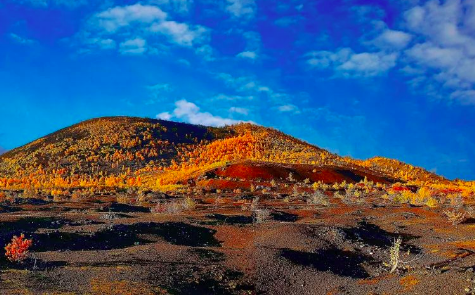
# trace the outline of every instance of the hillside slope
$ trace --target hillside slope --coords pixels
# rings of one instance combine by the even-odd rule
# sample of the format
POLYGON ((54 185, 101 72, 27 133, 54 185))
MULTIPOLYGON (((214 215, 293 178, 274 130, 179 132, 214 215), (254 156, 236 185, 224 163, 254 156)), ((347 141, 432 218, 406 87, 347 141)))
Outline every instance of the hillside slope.
POLYGON ((106 117, 86 121, 58 131, 0 156, 0 187, 28 187, 91 186, 140 185, 145 182, 150 186, 171 184, 201 175, 207 171, 234 163, 245 161, 279 164, 304 164, 319 167, 327 166, 342 170, 359 170, 362 174, 403 181, 411 180, 430 181, 443 181, 443 178, 427 171, 398 161, 382 158, 375 158, 364 161, 341 157, 273 129, 249 124, 241 124, 219 128, 209 127, 152 119, 125 117, 106 117))

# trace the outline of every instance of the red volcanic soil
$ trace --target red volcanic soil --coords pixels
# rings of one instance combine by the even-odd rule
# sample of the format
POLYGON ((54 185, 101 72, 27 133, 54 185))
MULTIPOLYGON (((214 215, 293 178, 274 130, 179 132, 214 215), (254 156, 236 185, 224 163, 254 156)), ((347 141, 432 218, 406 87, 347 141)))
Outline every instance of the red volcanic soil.
MULTIPOLYGON (((452 226, 442 214, 445 207, 434 209, 391 204, 380 198, 366 198, 364 202, 345 204, 329 195, 329 206, 309 205, 301 197, 287 201, 279 195, 261 195, 256 205, 258 210, 266 210, 270 213, 264 221, 256 222, 249 206, 253 200, 245 195, 227 193, 225 194, 208 193, 190 196, 196 200, 196 208, 179 212, 152 214, 144 204, 118 204, 107 198, 98 197, 90 202, 56 202, 32 200, 22 202, 1 204, 4 210, 0 215, 0 242, 3 246, 15 235, 22 233, 34 240, 29 259, 20 264, 11 262, 1 255, 0 260, 0 294, 125 294, 129 295, 158 294, 309 294, 471 294, 464 290, 475 290, 473 225, 472 221, 452 226), (397 236, 402 238, 400 258, 404 263, 392 274, 385 265, 389 260, 390 247, 397 236)), ((181 201, 183 197, 159 196, 161 202, 181 201)))
POLYGON ((280 164, 257 162, 244 162, 233 164, 225 167, 214 169, 206 174, 212 178, 217 177, 254 181, 258 180, 265 181, 270 181, 274 178, 277 182, 286 180, 291 172, 295 181, 301 181, 308 179, 312 182, 339 183, 345 181, 349 183, 355 183, 361 181, 366 177, 369 181, 384 183, 391 183, 396 181, 382 175, 373 174, 366 171, 348 168, 330 166, 320 167, 312 165, 300 164, 280 164))

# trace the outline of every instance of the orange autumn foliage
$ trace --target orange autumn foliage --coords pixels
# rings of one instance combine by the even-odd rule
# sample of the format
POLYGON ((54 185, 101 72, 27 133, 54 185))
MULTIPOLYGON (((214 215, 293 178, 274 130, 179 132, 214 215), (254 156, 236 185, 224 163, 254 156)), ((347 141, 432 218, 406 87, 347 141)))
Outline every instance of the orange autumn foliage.
POLYGON ((9 260, 13 262, 21 262, 25 260, 26 259, 29 252, 28 250, 32 245, 32 240, 30 239, 25 239, 24 233, 19 236, 21 237, 14 236, 11 241, 5 248, 6 251, 5 255, 8 259, 9 260))
POLYGON ((475 194, 475 182, 451 181, 420 168, 395 160, 377 157, 366 160, 358 160, 339 156, 270 128, 244 123, 219 128, 140 118, 120 117, 111 117, 89 120, 64 129, 0 156, 0 191, 32 191, 54 196, 59 192, 66 195, 72 191, 88 189, 92 193, 106 190, 136 188, 162 190, 163 186, 186 185, 187 181, 211 169, 240 161, 253 161, 284 164, 308 164, 318 166, 342 167, 344 169, 362 169, 398 180, 405 184, 431 188, 433 192, 457 191, 466 198, 475 194))

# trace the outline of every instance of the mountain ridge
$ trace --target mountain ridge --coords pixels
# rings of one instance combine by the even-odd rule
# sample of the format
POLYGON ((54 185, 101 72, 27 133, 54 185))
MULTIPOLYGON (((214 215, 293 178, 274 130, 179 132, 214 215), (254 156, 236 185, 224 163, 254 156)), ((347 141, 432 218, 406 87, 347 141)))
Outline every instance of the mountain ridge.
POLYGON ((89 119, 59 130, 8 152, 0 156, 0 177, 11 179, 26 186, 42 187, 47 186, 53 187, 62 182, 57 179, 75 186, 83 184, 105 184, 104 178, 121 178, 108 183, 113 184, 142 183, 142 179, 148 179, 147 185, 167 185, 185 181, 192 177, 222 166, 245 161, 266 162, 281 165, 294 165, 305 164, 317 167, 329 167, 362 171, 368 175, 382 176, 401 182, 413 181, 428 182, 448 182, 449 180, 426 170, 394 159, 379 157, 362 160, 343 157, 272 128, 245 123, 222 127, 211 127, 186 123, 136 117, 116 116, 89 119))

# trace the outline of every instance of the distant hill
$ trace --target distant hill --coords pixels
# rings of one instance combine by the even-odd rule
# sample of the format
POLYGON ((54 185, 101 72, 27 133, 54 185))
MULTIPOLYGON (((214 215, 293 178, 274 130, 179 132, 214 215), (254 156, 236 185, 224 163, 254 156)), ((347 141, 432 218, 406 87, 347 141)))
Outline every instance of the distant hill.
POLYGON ((311 165, 315 167, 331 167, 332 171, 357 171, 361 174, 373 178, 395 181, 446 181, 444 178, 420 168, 395 160, 378 157, 366 160, 357 160, 339 156, 273 129, 244 123, 220 128, 203 126, 160 120, 130 117, 104 117, 83 122, 63 129, 8 152, 0 156, 0 179, 15 179, 17 185, 33 186, 37 187, 66 185, 81 186, 118 182, 123 184, 132 178, 131 184, 170 184, 198 177, 208 171, 235 163, 245 162, 251 166, 255 163, 267 163, 275 165, 311 165))

